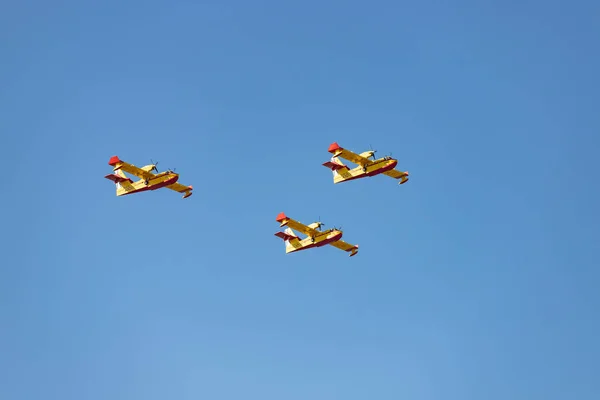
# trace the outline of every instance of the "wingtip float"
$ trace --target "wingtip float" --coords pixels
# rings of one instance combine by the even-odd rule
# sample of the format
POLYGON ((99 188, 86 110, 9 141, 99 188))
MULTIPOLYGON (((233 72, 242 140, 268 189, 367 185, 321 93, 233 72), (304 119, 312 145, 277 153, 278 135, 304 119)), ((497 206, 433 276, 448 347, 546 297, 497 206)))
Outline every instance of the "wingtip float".
POLYGON ((157 163, 146 165, 140 168, 132 164, 123 161, 116 155, 110 158, 108 165, 113 166, 113 173, 105 176, 105 178, 114 182, 116 186, 116 196, 120 196, 166 188, 183 194, 184 199, 190 197, 193 193, 193 187, 183 185, 178 183, 179 175, 173 171, 169 170, 158 173, 157 163), (126 172, 141 179, 134 182, 132 179, 125 175, 126 172))

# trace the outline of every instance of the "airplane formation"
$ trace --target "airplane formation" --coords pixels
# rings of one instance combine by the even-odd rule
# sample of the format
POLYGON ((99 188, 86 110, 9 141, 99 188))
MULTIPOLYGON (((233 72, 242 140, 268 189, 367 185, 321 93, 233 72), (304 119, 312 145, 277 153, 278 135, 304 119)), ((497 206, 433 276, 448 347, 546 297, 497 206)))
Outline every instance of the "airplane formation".
MULTIPOLYGON (((395 169, 399 161, 388 155, 375 160, 375 150, 366 151, 359 154, 343 148, 336 141, 329 146, 328 152, 332 154, 331 160, 321 164, 332 171, 334 184, 383 174, 394 179, 400 179, 399 185, 406 183, 409 175, 408 171, 400 171, 395 169), (340 157, 358 166, 350 168, 342 162, 340 157)), ((112 156, 108 163, 113 169, 113 173, 104 177, 114 182, 116 186, 116 197, 165 188, 182 193, 184 199, 190 197, 193 193, 193 187, 184 185, 178 182, 179 175, 170 169, 159 173, 157 167, 157 163, 152 163, 141 168, 123 161, 117 156, 112 156), (140 179, 134 181, 128 177, 125 172, 140 179)), ((307 225, 290 218, 282 212, 276 216, 276 221, 280 223, 280 228, 287 227, 283 230, 274 234, 285 242, 285 254, 304 250, 329 245, 349 253, 350 258, 357 254, 359 246, 351 244, 341 240, 343 233, 341 229, 335 227, 324 231, 320 228, 324 225, 321 221, 311 223, 307 225), (301 239, 294 231, 307 235, 301 239)))

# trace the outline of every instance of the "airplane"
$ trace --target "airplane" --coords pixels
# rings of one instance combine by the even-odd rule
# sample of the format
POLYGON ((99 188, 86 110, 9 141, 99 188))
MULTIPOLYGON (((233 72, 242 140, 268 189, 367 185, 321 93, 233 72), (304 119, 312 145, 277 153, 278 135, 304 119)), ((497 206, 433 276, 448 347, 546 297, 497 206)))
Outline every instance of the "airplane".
POLYGON ((107 164, 113 167, 113 174, 106 175, 105 178, 115 182, 116 186, 116 196, 120 196, 163 188, 167 188, 183 194, 184 199, 192 195, 193 186, 185 186, 177 182, 180 175, 170 170, 158 173, 157 167, 157 163, 147 165, 140 168, 126 162, 120 160, 118 156, 112 156, 107 164), (123 173, 126 172, 141 179, 134 182, 123 173), (156 175, 150 171, 157 171, 156 175))
POLYGON ((409 174, 408 171, 402 172, 395 169, 398 161, 390 156, 385 156, 376 160, 374 154, 377 152, 373 150, 357 154, 339 146, 337 142, 333 142, 329 147, 328 151, 333 154, 330 161, 323 163, 322 165, 332 170, 335 184, 361 178, 383 174, 395 179, 401 179, 400 184, 407 183, 409 174), (338 158, 341 157, 359 166, 350 169, 338 158), (368 159, 372 156, 373 160, 368 159))
POLYGON ((276 217, 276 221, 280 223, 280 227, 287 226, 284 232, 278 232, 274 235, 284 240, 286 253, 289 253, 316 247, 321 247, 327 245, 331 245, 337 248, 350 253, 350 257, 357 255, 359 245, 352 245, 341 240, 343 233, 340 229, 335 228, 324 231, 321 230, 322 222, 315 222, 308 225, 305 225, 295 220, 289 218, 282 212, 276 217), (306 238, 300 239, 294 231, 298 231, 308 236, 306 238))

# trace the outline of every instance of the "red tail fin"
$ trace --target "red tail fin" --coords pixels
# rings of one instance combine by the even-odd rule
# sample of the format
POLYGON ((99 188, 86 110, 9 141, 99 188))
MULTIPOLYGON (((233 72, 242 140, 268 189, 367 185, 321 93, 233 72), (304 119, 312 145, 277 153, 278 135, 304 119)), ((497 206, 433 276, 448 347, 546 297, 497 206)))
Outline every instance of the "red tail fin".
POLYGON ((328 151, 329 152, 333 154, 337 151, 339 150, 343 150, 343 148, 341 146, 340 147, 336 141, 329 146, 328 151))

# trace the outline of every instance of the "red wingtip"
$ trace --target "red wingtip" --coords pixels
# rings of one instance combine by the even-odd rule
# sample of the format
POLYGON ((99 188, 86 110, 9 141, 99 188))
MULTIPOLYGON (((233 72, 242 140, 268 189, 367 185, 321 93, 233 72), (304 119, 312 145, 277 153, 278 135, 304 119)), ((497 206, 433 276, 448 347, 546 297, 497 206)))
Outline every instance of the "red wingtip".
POLYGON ((282 212, 276 217, 276 220, 277 222, 281 222, 286 219, 289 218, 284 214, 286 213, 282 212))
POLYGON ((109 165, 113 166, 120 162, 122 162, 121 161, 117 155, 111 157, 108 163, 109 165))
POLYGON ((339 143, 335 142, 331 144, 328 149, 328 152, 333 153, 337 150, 342 148, 337 144, 339 143))

